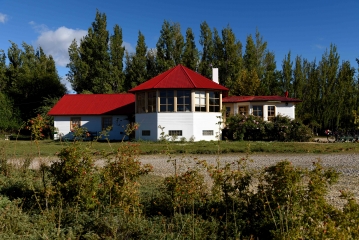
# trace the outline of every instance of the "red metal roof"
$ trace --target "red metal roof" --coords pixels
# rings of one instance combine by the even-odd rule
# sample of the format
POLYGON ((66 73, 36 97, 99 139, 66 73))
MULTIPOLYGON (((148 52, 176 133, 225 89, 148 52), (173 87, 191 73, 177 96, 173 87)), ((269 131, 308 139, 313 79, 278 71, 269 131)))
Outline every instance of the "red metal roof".
POLYGON ((123 115, 134 114, 135 110, 135 98, 134 94, 125 94, 69 94, 62 97, 58 102, 48 113, 48 115, 56 116, 63 115, 123 115))
POLYGON ((226 91, 230 90, 225 87, 203 76, 192 70, 181 65, 177 65, 177 66, 149 80, 129 90, 129 92, 133 92, 154 89, 209 89, 226 91))
POLYGON ((262 101, 269 102, 273 101, 286 102, 302 102, 302 101, 298 99, 285 97, 281 96, 229 96, 231 97, 226 97, 222 99, 222 102, 225 103, 247 102, 264 102, 262 101))

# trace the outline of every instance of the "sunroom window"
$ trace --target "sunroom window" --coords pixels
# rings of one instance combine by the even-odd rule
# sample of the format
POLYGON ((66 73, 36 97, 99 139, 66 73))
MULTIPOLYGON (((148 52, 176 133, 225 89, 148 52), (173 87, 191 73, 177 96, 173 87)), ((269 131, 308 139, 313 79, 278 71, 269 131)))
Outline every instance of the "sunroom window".
POLYGON ((181 111, 190 112, 191 110, 191 91, 187 90, 177 90, 177 111, 181 111))
POLYGON ((196 91, 195 94, 195 111, 198 112, 206 112, 206 95, 205 91, 196 91))
POLYGON ((173 112, 174 110, 174 91, 172 90, 163 90, 161 91, 160 92, 160 112, 173 112))
POLYGON ((220 110, 220 97, 219 99, 220 95, 219 92, 209 92, 209 112, 219 112, 220 110))

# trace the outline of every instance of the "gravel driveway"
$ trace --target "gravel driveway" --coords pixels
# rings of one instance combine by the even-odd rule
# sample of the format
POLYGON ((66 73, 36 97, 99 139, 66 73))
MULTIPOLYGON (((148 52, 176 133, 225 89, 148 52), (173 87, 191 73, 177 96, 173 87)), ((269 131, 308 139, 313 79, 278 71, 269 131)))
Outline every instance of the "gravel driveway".
MULTIPOLYGON (((261 169, 265 167, 273 165, 280 161, 285 160, 291 161, 293 165, 304 168, 313 168, 313 162, 320 160, 323 167, 327 168, 331 167, 338 171, 341 174, 338 183, 332 186, 326 199, 332 204, 339 207, 343 205, 344 201, 339 198, 340 194, 340 190, 348 190, 352 192, 355 198, 359 201, 359 154, 332 154, 270 154, 250 155, 251 161, 248 162, 248 167, 251 168, 261 169)), ((154 171, 152 174, 163 176, 167 176, 174 173, 174 168, 171 162, 168 162, 169 157, 165 155, 140 155, 140 161, 144 164, 150 163, 154 166, 154 171)), ((214 164, 216 163, 217 156, 213 155, 178 155, 170 157, 178 160, 177 164, 181 166, 194 165, 193 159, 205 160, 209 163, 214 164)), ((232 162, 240 158, 245 157, 245 154, 222 154, 219 159, 223 163, 228 162, 232 162)))
MULTIPOLYGON (((339 198, 340 194, 340 190, 348 190, 352 192, 355 198, 359 201, 359 154, 334 153, 328 154, 314 154, 310 153, 306 154, 287 154, 254 154, 249 157, 252 161, 248 162, 248 168, 262 169, 265 167, 271 166, 282 160, 289 160, 293 165, 304 168, 313 168, 313 162, 320 160, 323 167, 331 167, 338 171, 341 175, 337 184, 331 186, 327 199, 332 204, 339 207, 343 205, 344 201, 339 198)), ((152 174, 164 177, 175 173, 173 165, 169 160, 169 156, 159 154, 157 155, 140 155, 140 161, 144 164, 152 164, 154 170, 152 174)), ((196 165, 194 159, 205 160, 211 164, 216 164, 217 155, 172 155, 171 159, 177 159, 177 166, 183 167, 196 165)), ((245 154, 222 154, 219 159, 221 163, 232 162, 241 158, 245 157, 245 154)), ((30 167, 33 168, 38 168, 41 161, 47 163, 47 164, 56 159, 53 158, 49 159, 34 160, 30 167)), ((102 165, 103 161, 99 160, 97 164, 102 165)))

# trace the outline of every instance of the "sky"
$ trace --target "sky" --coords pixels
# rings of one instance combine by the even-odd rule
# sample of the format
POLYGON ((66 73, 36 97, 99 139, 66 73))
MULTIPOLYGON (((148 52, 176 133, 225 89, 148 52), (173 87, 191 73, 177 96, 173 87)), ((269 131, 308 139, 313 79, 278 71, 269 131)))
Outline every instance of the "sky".
POLYGON ((275 54, 277 65, 277 69, 281 69, 281 64, 286 55, 291 51, 292 61, 297 55, 310 61, 319 61, 331 44, 335 44, 341 61, 350 61, 353 67, 358 68, 355 58, 359 58, 359 0, 303 0, 299 1, 283 0, 259 0, 255 1, 243 0, 200 1, 194 0, 171 1, 159 0, 152 1, 140 0, 125 1, 121 0, 56 0, 38 0, 34 1, 22 0, 0 0, 0 49, 4 50, 6 54, 11 45, 10 40, 20 46, 23 42, 33 45, 35 49, 40 46, 47 55, 52 55, 55 60, 58 72, 71 94, 72 88, 66 80, 68 57, 68 48, 73 39, 80 40, 87 32, 95 18, 97 10, 107 16, 107 29, 113 34, 113 27, 117 24, 122 28, 124 45, 127 51, 134 52, 136 46, 139 30, 145 37, 145 41, 148 48, 155 48, 159 37, 163 22, 179 23, 184 37, 187 27, 194 31, 197 48, 201 50, 199 42, 200 30, 200 24, 206 21, 212 29, 216 28, 219 32, 228 26, 232 29, 236 37, 243 45, 243 53, 247 36, 254 36, 257 28, 267 45, 267 49, 275 54))

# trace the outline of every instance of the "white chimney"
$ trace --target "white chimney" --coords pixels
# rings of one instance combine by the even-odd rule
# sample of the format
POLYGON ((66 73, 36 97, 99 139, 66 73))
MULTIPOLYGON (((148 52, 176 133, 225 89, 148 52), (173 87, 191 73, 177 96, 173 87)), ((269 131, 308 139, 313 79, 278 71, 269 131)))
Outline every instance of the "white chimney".
POLYGON ((218 68, 212 68, 212 78, 213 82, 214 82, 218 84, 219 84, 219 81, 218 68))

